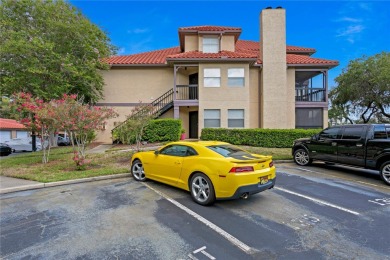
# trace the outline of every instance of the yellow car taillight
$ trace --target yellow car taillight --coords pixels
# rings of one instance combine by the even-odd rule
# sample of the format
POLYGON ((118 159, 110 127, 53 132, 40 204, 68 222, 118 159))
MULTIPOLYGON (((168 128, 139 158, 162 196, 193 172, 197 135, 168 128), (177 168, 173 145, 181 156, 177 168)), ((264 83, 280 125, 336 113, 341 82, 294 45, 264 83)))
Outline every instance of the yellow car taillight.
POLYGON ((255 169, 251 166, 246 166, 242 167, 234 167, 228 172, 232 173, 236 173, 249 172, 253 172, 254 170, 255 169))
POLYGON ((272 160, 269 164, 269 168, 273 167, 274 164, 272 160))

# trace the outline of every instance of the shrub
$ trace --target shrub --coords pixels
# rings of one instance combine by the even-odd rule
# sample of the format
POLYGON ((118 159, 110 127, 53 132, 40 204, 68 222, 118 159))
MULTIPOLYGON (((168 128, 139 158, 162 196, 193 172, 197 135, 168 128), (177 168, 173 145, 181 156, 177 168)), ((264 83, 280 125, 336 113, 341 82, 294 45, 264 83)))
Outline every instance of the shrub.
POLYGON ((323 129, 253 129, 236 129, 214 128, 202 128, 201 139, 204 140, 214 140, 228 142, 232 144, 239 145, 245 145, 262 147, 277 148, 287 148, 292 147, 293 141, 299 138, 310 137, 315 134, 319 133, 323 129))
POLYGON ((149 142, 157 142, 172 141, 176 141, 180 139, 180 137, 182 126, 181 120, 177 119, 173 119, 167 118, 169 119, 159 119, 153 120, 149 123, 145 129, 142 139, 149 142))

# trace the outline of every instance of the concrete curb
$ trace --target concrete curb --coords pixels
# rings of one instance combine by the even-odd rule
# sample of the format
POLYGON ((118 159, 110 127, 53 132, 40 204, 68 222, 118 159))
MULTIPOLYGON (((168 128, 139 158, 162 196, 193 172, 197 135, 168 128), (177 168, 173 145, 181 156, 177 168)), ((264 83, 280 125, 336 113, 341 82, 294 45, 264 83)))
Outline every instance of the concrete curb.
MULTIPOLYGON (((127 178, 133 176, 129 173, 125 173, 121 174, 118 174, 101 176, 86 178, 63 181, 46 183, 40 183, 36 184, 26 185, 15 187, 0 189, 0 194, 4 194, 16 192, 20 191, 24 191, 38 189, 53 187, 67 185, 82 183, 96 181, 112 179, 123 178, 127 178)), ((275 163, 286 163, 293 162, 293 160, 274 160, 275 163)))
POLYGON ((74 184, 89 182, 96 181, 112 179, 123 178, 131 177, 131 174, 127 173, 122 173, 124 174, 118 174, 102 176, 78 179, 63 181, 47 183, 42 183, 29 185, 25 185, 17 187, 8 188, 2 189, 0 190, 0 194, 5 194, 14 192, 30 190, 46 188, 60 186, 74 184))

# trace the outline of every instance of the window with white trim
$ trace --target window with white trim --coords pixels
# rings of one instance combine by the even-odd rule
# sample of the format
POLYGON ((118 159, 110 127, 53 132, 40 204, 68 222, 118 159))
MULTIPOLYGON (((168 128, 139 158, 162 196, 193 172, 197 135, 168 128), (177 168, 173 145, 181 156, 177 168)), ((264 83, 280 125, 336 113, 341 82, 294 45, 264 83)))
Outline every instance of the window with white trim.
POLYGON ((219 44, 219 37, 217 36, 203 36, 203 53, 218 53, 220 49, 219 44))
POLYGON ((231 86, 244 87, 245 83, 245 79, 244 68, 229 68, 228 71, 228 86, 231 86))
POLYGON ((231 128, 244 128, 244 109, 228 109, 228 127, 231 128))
POLYGON ((216 128, 220 127, 220 110, 218 109, 205 109, 204 112, 204 127, 207 128, 216 128))
POLYGON ((221 83, 221 73, 219 68, 205 68, 204 71, 204 86, 207 87, 220 87, 221 83))

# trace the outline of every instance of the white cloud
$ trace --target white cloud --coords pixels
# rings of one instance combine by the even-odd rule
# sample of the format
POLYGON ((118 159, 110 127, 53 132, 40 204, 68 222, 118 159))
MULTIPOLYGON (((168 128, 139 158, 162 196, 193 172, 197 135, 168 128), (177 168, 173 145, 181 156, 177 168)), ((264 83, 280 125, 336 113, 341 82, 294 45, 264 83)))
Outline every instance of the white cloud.
POLYGON ((129 30, 128 29, 127 33, 132 34, 141 34, 146 33, 150 31, 148 28, 137 28, 129 30))
POLYGON ((351 17, 343 17, 341 18, 336 20, 336 22, 348 22, 355 23, 359 23, 364 22, 362 21, 364 20, 351 17))
POLYGON ((372 4, 370 3, 359 3, 359 5, 360 9, 364 9, 363 10, 371 12, 372 10, 372 4))
POLYGON ((346 36, 350 36, 352 35, 361 33, 365 28, 363 25, 352 25, 345 28, 343 28, 338 31, 338 35, 335 36, 339 37, 346 36))
POLYGON ((372 4, 353 2, 349 2, 344 5, 338 10, 339 18, 332 21, 338 24, 335 31, 335 36, 352 44, 361 39, 363 31, 370 27, 370 17, 372 10, 372 4))

